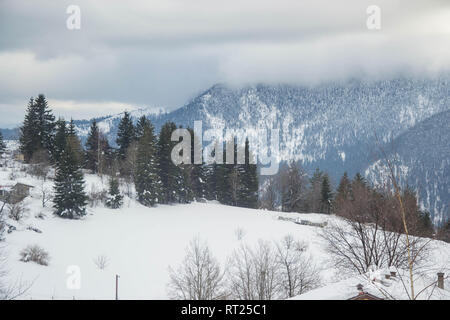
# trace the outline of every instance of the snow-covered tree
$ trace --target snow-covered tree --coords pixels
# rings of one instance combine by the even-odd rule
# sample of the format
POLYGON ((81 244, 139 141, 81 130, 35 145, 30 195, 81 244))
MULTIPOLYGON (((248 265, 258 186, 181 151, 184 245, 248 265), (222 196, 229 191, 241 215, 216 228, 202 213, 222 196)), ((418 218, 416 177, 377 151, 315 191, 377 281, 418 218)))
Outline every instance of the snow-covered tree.
POLYGON ((56 172, 54 188, 55 194, 53 202, 54 202, 55 213, 61 217, 72 219, 81 217, 86 214, 87 197, 84 188, 84 179, 80 164, 76 152, 73 148, 72 144, 68 143, 63 151, 59 160, 56 165, 56 172))
POLYGON ((105 202, 106 206, 113 209, 116 209, 121 207, 123 203, 123 196, 120 192, 119 187, 119 182, 117 178, 111 177, 109 181, 109 190, 106 201, 105 202))
POLYGON ((143 136, 139 139, 136 158, 136 170, 134 178, 135 186, 137 194, 137 198, 140 203, 147 206, 152 206, 159 202, 161 197, 161 180, 159 174, 156 144, 156 138, 154 134, 154 126, 149 122, 143 127, 143 136))
POLYGON ((121 160, 124 160, 127 154, 127 150, 131 143, 135 138, 135 128, 131 119, 130 113, 125 111, 124 115, 119 124, 116 142, 119 147, 118 154, 121 160))

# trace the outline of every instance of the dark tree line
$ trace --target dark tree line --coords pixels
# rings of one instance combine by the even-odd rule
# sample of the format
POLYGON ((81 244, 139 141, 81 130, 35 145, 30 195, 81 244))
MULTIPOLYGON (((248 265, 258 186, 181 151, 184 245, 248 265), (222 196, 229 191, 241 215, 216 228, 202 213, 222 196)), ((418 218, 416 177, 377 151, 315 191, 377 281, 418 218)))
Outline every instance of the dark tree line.
MULTIPOLYGON (((373 223, 373 217, 383 216, 383 229, 402 233, 403 227, 399 214, 398 201, 391 189, 371 186, 359 172, 351 180, 345 172, 340 180, 337 189, 333 190, 329 177, 326 173, 316 169, 310 178, 299 164, 292 162, 281 167, 279 173, 263 182, 260 203, 260 207, 271 210, 280 210, 286 212, 295 212, 306 213, 310 212, 323 213, 332 213, 353 220, 365 218, 364 223, 373 223)), ((420 210, 415 192, 407 186, 402 195, 408 216, 409 228, 413 235, 429 236, 433 235, 433 226, 428 212, 420 210)))
MULTIPOLYGON (((63 217, 74 218, 84 216, 87 197, 84 190, 84 181, 82 168, 101 175, 106 174, 111 177, 108 198, 105 204, 113 209, 121 206, 122 200, 118 184, 120 178, 134 183, 138 201, 147 206, 152 206, 158 203, 166 204, 173 203, 187 203, 202 199, 216 200, 225 204, 256 208, 258 197, 258 182, 256 165, 248 163, 250 158, 248 140, 245 146, 246 164, 215 164, 211 165, 187 163, 175 165, 171 158, 172 149, 179 142, 171 140, 172 132, 178 128, 174 122, 168 122, 162 126, 159 135, 156 135, 154 125, 143 115, 134 126, 130 113, 126 112, 120 122, 116 141, 118 148, 111 148, 107 139, 101 132, 95 120, 92 121, 84 148, 80 145, 72 119, 68 125, 64 119, 55 120, 44 95, 40 95, 35 99, 30 99, 21 132, 20 141, 20 149, 27 163, 44 160, 56 168, 55 187, 55 213, 63 217)), ((195 142, 193 130, 188 129, 192 136, 191 143, 192 160, 195 142)))

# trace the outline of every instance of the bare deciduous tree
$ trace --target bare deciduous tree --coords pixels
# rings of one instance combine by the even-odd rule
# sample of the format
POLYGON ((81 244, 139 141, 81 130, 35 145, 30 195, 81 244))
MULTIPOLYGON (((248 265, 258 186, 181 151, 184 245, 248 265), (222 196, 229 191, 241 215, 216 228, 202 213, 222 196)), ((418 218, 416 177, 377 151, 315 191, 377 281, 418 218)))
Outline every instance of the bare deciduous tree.
POLYGON ((187 252, 182 264, 175 270, 169 267, 170 278, 169 289, 169 296, 174 299, 191 300, 210 300, 221 299, 225 297, 225 293, 223 285, 223 273, 218 262, 213 256, 207 244, 203 242, 196 236, 190 243, 187 249, 187 252))
POLYGON ((319 286, 320 282, 319 270, 314 264, 310 256, 307 255, 307 244, 297 241, 290 235, 287 235, 281 242, 276 244, 277 252, 277 261, 279 268, 279 290, 280 298, 289 298, 306 292, 319 286))
POLYGON ((277 275, 277 266, 276 253, 269 243, 260 240, 255 248, 253 249, 246 245, 241 245, 239 249, 235 250, 228 262, 227 274, 228 284, 231 296, 235 299, 244 300, 268 300, 275 299, 278 290, 277 275))
POLYGON ((274 211, 277 209, 278 193, 277 179, 274 178, 274 177, 270 177, 263 183, 261 193, 260 203, 259 208, 274 211))

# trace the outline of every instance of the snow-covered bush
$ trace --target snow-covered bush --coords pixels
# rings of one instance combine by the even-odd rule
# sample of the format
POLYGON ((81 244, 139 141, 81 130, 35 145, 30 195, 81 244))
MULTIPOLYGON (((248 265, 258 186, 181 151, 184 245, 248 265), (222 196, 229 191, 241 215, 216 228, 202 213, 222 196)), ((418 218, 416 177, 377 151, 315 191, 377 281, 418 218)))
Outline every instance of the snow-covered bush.
POLYGON ((20 261, 27 262, 31 261, 41 265, 47 266, 49 262, 50 258, 48 252, 44 250, 44 249, 37 245, 30 245, 23 249, 20 253, 20 261))
POLYGON ((23 203, 24 202, 19 202, 12 204, 8 204, 8 217, 16 221, 20 221, 23 218, 26 211, 26 209, 23 203))
POLYGON ((105 204, 108 208, 116 209, 121 207, 123 203, 123 196, 120 192, 119 187, 119 183, 117 179, 113 178, 112 177, 109 181, 109 191, 106 197, 105 204))

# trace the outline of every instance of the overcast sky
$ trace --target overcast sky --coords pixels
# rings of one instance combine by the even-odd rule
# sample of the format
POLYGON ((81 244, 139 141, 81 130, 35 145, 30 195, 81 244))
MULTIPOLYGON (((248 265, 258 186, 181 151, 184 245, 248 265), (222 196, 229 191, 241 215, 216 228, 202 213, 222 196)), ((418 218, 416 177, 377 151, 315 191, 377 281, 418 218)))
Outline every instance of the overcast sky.
POLYGON ((350 78, 387 78, 405 74, 432 75, 450 70, 450 0, 370 0, 312 0, 144 0, 140 1, 106 0, 32 0, 0 0, 0 127, 11 127, 21 122, 28 99, 40 93, 46 94, 55 113, 64 117, 85 118, 141 107, 163 107, 170 110, 181 106, 201 91, 220 81, 237 85, 259 82, 313 85, 331 80, 350 78), (381 30, 369 30, 366 25, 368 6, 376 4, 381 8, 381 30), (65 11, 69 5, 78 5, 81 10, 81 29, 71 31, 65 26, 69 15, 65 11))

